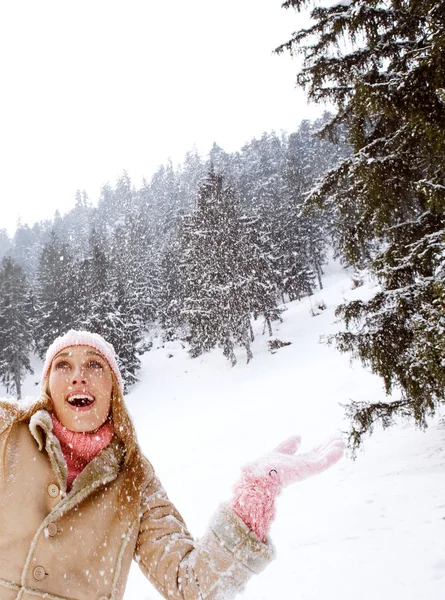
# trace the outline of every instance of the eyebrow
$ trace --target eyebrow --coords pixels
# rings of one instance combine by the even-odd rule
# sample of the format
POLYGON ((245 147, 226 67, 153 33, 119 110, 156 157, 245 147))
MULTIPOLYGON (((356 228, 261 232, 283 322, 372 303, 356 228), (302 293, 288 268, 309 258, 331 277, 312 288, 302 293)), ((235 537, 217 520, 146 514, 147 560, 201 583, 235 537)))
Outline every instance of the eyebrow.
MULTIPOLYGON (((60 357, 67 357, 71 356, 71 353, 67 351, 64 351, 57 354, 58 355, 54 358, 56 359, 60 357)), ((88 350, 87 353, 88 355, 97 356, 101 358, 103 358, 101 354, 99 352, 92 350, 88 350)))

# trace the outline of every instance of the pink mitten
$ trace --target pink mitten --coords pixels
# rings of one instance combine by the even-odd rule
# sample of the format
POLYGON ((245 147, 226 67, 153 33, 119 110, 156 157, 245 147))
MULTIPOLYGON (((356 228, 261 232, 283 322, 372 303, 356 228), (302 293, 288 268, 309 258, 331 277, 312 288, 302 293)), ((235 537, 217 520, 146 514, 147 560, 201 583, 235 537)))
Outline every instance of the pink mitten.
POLYGON ((275 515, 274 501, 284 487, 290 484, 320 473, 327 469, 338 461, 343 455, 345 445, 339 437, 330 438, 322 445, 305 454, 295 455, 300 445, 301 439, 298 435, 285 441, 272 452, 243 467, 241 480, 237 483, 234 489, 234 497, 231 504, 233 510, 243 521, 261 540, 265 542, 270 523, 275 515))

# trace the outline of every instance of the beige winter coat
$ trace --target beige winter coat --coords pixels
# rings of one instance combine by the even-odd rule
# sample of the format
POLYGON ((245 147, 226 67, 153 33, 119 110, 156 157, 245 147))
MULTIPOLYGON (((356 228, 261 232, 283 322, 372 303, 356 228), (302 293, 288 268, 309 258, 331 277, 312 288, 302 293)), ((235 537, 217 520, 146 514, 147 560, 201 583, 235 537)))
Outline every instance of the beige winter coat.
MULTIPOLYGON (((0 600, 36 600, 41 597, 50 600, 118 600, 122 598, 132 558, 136 560, 146 576, 165 597, 171 600, 221 600, 235 596, 252 574, 260 572, 272 558, 273 552, 270 544, 263 544, 236 516, 228 507, 221 507, 204 538, 196 543, 189 533, 181 517, 169 500, 147 460, 145 493, 141 496, 139 518, 119 518, 116 510, 118 493, 122 482, 121 466, 124 452, 121 443, 116 437, 84 470, 76 479, 70 492, 66 494, 66 465, 57 439, 52 433, 52 422, 48 412, 39 409, 28 423, 15 423, 7 441, 4 473, 0 473, 0 600)), ((0 409, 0 433, 14 416, 0 409)))

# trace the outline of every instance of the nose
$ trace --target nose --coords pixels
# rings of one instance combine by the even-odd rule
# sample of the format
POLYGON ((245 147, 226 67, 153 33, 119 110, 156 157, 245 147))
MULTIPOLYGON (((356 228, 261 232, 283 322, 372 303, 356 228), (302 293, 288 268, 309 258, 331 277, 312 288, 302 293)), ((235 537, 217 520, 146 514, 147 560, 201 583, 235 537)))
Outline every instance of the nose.
POLYGON ((74 370, 72 377, 72 383, 73 385, 82 384, 86 384, 86 377, 84 369, 81 367, 79 367, 74 370))

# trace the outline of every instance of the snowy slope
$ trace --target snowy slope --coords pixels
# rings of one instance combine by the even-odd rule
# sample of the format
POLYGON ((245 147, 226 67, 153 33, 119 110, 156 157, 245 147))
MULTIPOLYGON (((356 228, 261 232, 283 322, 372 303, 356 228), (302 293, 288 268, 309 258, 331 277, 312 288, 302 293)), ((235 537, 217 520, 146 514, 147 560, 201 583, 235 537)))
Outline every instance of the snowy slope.
MULTIPOLYGON (((180 343, 165 344, 144 355, 141 381, 127 398, 138 432, 141 446, 154 465, 166 489, 196 536, 202 535, 212 513, 219 503, 229 498, 242 464, 269 450, 294 432, 303 435, 302 452, 339 429, 347 429, 340 404, 353 400, 381 400, 384 396, 380 380, 333 349, 319 343, 320 336, 336 331, 334 308, 344 298, 369 297, 375 290, 372 281, 353 291, 349 276, 335 264, 325 279, 325 289, 311 299, 314 308, 322 299, 328 308, 313 318, 309 299, 290 304, 275 332, 277 338, 293 343, 272 354, 267 350, 267 336, 261 336, 262 325, 257 322, 253 361, 246 366, 243 351, 238 352, 239 363, 232 369, 219 350, 191 360, 180 343)), ((278 598, 309 600, 424 599, 445 599, 445 428, 437 417, 425 433, 402 424, 386 432, 376 431, 354 463, 348 456, 325 474, 287 489, 279 499, 271 536, 277 549, 277 559, 265 572, 249 582, 242 600, 274 600, 278 598)), ((154 600, 160 597, 133 564, 124 600, 154 600)), ((36 395, 33 376, 26 383, 25 393, 36 395)))
MULTIPOLYGON (((353 291, 349 276, 335 265, 325 280, 325 289, 312 298, 313 308, 322 299, 328 308, 315 317, 311 316, 309 298, 289 305, 275 336, 293 343, 272 355, 267 349, 267 336, 261 336, 262 325, 258 322, 253 361, 246 366, 243 351, 238 352, 239 363, 232 369, 219 351, 191 360, 179 343, 168 344, 145 355, 140 383, 127 400, 138 428, 140 442, 194 535, 201 536, 215 507, 229 496, 242 464, 276 446, 284 438, 297 432, 303 436, 303 451, 338 429, 346 429, 340 403, 384 398, 380 380, 333 349, 319 343, 320 335, 336 331, 334 308, 343 298, 368 297, 375 291, 372 281, 353 291)), ((395 598, 441 600, 445 599, 445 430, 436 419, 425 433, 403 425, 386 432, 376 431, 354 463, 349 457, 321 476, 286 489, 278 501, 277 518, 270 533, 277 549, 277 559, 263 574, 251 580, 243 596, 243 600, 273 600, 277 598, 363 600, 395 598)), ((133 565, 125 600, 153 600, 159 597, 133 565)))

